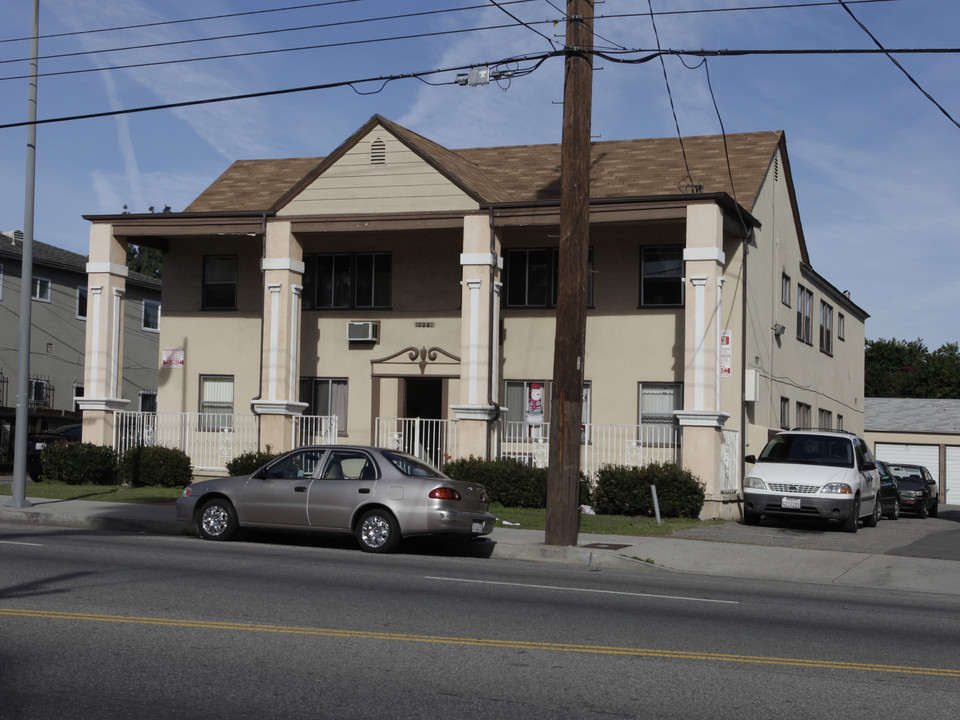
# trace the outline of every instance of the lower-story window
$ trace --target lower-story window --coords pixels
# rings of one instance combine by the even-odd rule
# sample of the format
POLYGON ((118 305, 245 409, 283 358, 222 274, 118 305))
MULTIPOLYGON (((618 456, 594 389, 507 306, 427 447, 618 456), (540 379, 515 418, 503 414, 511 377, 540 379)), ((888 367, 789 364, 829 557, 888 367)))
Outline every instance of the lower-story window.
POLYGON ((304 415, 329 416, 337 416, 338 435, 347 435, 348 379, 342 378, 303 377, 300 381, 300 402, 306 403, 308 407, 304 410, 304 415))
POLYGON ((645 445, 671 445, 675 443, 676 435, 677 419, 674 411, 682 409, 682 385, 678 383, 641 383, 639 390, 639 417, 641 429, 641 442, 645 445))
POLYGON ((812 420, 812 409, 810 405, 804 403, 796 402, 796 428, 810 429, 812 420))
POLYGON ((200 414, 199 428, 203 430, 218 430, 226 428, 232 428, 233 417, 234 387, 234 376, 222 376, 206 375, 200 377, 200 414))

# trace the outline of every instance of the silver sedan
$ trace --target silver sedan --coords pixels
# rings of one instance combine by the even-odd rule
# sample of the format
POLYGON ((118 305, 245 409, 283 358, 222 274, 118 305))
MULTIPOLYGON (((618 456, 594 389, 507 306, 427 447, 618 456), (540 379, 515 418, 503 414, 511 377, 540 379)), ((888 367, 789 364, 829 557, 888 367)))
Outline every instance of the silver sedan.
POLYGON ((488 510, 489 499, 483 485, 452 479, 413 456, 384 449, 348 446, 310 446, 287 452, 249 475, 205 480, 190 484, 177 501, 177 517, 180 522, 195 524, 202 539, 227 540, 240 527, 355 534, 362 550, 369 552, 394 552, 403 536, 428 535, 482 536, 492 532, 496 519, 488 510))

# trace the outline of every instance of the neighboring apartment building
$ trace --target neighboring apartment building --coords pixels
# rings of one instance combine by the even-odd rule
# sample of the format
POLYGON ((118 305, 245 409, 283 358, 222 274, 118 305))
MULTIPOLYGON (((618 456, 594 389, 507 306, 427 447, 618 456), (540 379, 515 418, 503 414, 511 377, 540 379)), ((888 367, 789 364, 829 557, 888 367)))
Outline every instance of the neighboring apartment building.
MULTIPOLYGON (((342 442, 400 444, 440 462, 451 456, 516 456, 540 463, 545 457, 555 330, 560 180, 560 145, 450 150, 376 115, 327 157, 237 161, 182 213, 91 216, 91 284, 107 295, 126 286, 117 270, 127 241, 161 248, 165 259, 159 411, 256 415, 256 445, 279 450, 304 441, 299 416, 336 416, 342 442), (410 441, 422 429, 415 417, 455 426, 455 441, 410 441)), ((591 216, 583 432, 584 467, 591 472, 612 433, 620 438, 601 461, 636 464, 657 459, 677 460, 706 481, 705 517, 736 514, 744 454, 759 451, 770 433, 782 427, 821 425, 863 432, 864 310, 812 269, 807 253, 782 132, 684 138, 685 159, 677 138, 593 143, 591 162, 591 216)), ((86 404, 84 438, 111 442, 117 363, 102 328, 113 324, 112 307, 102 304, 98 324, 88 324, 88 359, 86 385, 98 388, 86 404)), ((239 439, 233 419, 206 423, 239 439)))
MULTIPOLYGON (((87 257, 34 240, 32 285, 30 374, 28 403, 31 432, 79 421, 81 417, 76 398, 84 395, 85 336, 88 302, 87 257)), ((123 354, 123 383, 119 394, 135 409, 153 410, 156 406, 157 371, 159 356, 160 280, 130 272, 126 279, 126 291, 119 297, 125 317, 123 339, 117 346, 123 354)), ((0 467, 12 464, 19 371, 20 307, 23 242, 21 232, 0 235, 0 467)), ((125 268, 114 268, 121 275, 125 268)))

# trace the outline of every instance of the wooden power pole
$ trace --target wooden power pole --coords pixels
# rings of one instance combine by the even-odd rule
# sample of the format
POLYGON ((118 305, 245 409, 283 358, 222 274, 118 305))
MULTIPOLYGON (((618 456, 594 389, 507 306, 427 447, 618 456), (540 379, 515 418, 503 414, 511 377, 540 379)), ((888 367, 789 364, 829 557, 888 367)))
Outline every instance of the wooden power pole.
POLYGON ((592 98, 593 0, 568 0, 561 169, 560 231, 556 331, 551 400, 547 507, 545 541, 551 545, 576 545, 578 532, 580 454, 586 320, 590 189, 589 185, 591 112, 592 98))

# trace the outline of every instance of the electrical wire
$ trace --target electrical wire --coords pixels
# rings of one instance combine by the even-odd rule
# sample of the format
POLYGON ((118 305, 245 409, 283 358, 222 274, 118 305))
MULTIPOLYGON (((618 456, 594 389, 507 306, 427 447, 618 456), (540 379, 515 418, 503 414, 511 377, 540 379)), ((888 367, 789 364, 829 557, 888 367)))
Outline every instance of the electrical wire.
POLYGON ((557 49, 556 45, 552 39, 538 30, 534 28, 526 22, 520 19, 508 11, 504 6, 507 3, 498 2, 498 0, 487 0, 493 5, 521 25, 547 40, 553 50, 557 49))
POLYGON ((960 129, 960 123, 952 117, 950 113, 926 91, 896 59, 883 46, 880 42, 852 12, 844 0, 838 0, 839 3, 850 16, 884 53, 893 63, 910 81, 925 96, 955 125, 960 129))

